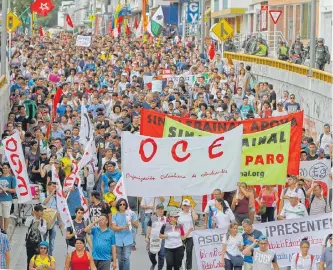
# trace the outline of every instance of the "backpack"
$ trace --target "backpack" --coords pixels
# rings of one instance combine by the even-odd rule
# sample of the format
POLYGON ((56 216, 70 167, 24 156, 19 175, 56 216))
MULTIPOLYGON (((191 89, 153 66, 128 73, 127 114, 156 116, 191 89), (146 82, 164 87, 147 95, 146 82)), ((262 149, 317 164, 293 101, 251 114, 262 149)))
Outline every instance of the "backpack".
MULTIPOLYGON (((311 262, 311 269, 314 261, 315 256, 310 254, 311 262)), ((296 258, 296 266, 297 268, 297 264, 299 260, 299 253, 297 253, 296 258)))
MULTIPOLYGON (((310 214, 311 205, 315 197, 315 195, 312 195, 310 201, 308 209, 308 214, 310 214)), ((327 204, 328 206, 327 202, 327 198, 323 196, 325 203, 325 209, 324 209, 326 213, 327 204)))
MULTIPOLYGON (((33 226, 35 222, 33 220, 30 225, 26 234, 25 240, 26 244, 26 246, 31 246, 35 248, 38 248, 39 243, 42 241, 43 241, 43 237, 38 229, 37 228, 38 235, 32 234, 32 226, 33 226)), ((44 219, 41 219, 41 225, 43 228, 44 220, 44 219)))
MULTIPOLYGON (((322 139, 324 135, 324 133, 321 133, 319 139, 319 145, 321 145, 322 139)), ((333 138, 333 134, 331 132, 330 136, 331 134, 331 138, 333 138)))

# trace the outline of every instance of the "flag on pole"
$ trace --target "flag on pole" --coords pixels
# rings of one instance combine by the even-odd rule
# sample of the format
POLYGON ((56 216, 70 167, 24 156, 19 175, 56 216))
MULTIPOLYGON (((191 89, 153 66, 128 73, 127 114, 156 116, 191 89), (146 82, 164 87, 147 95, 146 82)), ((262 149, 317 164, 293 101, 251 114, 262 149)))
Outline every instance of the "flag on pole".
POLYGON ((149 22, 147 27, 147 31, 153 36, 157 37, 161 34, 164 24, 164 17, 162 7, 160 6, 153 16, 149 22))
POLYGON ((213 59, 215 56, 215 46, 213 41, 211 41, 211 43, 208 54, 211 61, 212 59, 213 61, 213 59))
POLYGON ((118 23, 118 17, 121 10, 121 6, 119 0, 115 10, 114 19, 114 26, 117 27, 118 23))
POLYGON ((67 14, 66 17, 66 22, 68 25, 69 26, 72 28, 74 28, 74 26, 71 18, 69 14, 67 14))
POLYGON ((31 11, 36 13, 40 16, 47 16, 54 8, 55 7, 51 0, 35 0, 30 6, 31 11))
POLYGON ((137 38, 141 37, 143 32, 143 23, 142 25, 143 21, 142 18, 138 26, 135 31, 135 34, 137 38))
POLYGON ((134 23, 134 28, 137 29, 139 25, 136 17, 135 16, 134 23))
POLYGON ((80 129, 79 138, 80 136, 79 142, 84 145, 88 145, 87 144, 93 136, 94 133, 93 124, 92 124, 88 114, 86 106, 83 101, 83 103, 81 105, 81 118, 80 129))
POLYGON ((42 26, 40 24, 39 31, 40 37, 43 37, 44 35, 42 26))
POLYGON ((52 119, 53 120, 55 119, 56 115, 57 106, 63 93, 61 88, 58 88, 55 95, 53 100, 53 104, 52 119))
POLYGON ((130 36, 131 32, 129 27, 127 23, 126 26, 126 35, 129 36, 130 36))

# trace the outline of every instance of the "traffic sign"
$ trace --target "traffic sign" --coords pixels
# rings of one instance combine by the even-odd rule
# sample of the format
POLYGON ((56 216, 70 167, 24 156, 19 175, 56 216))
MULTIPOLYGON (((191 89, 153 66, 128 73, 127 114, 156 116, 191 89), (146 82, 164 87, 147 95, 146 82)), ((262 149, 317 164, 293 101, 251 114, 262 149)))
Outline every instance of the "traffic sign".
POLYGON ((16 30, 18 26, 19 26, 23 23, 22 22, 12 11, 9 11, 7 15, 6 22, 7 27, 7 31, 12 32, 16 30))
POLYGON ((96 20, 96 16, 92 14, 88 16, 89 21, 93 21, 96 20))
POLYGON ((274 24, 278 24, 277 23, 282 13, 282 10, 270 10, 269 13, 274 24))
POLYGON ((233 31, 234 31, 232 27, 225 19, 221 19, 212 29, 212 32, 222 41, 224 41, 233 35, 233 31))
POLYGON ((197 22, 199 18, 199 3, 197 2, 191 2, 193 3, 189 3, 187 11, 187 19, 188 23, 192 23, 192 24, 197 22))

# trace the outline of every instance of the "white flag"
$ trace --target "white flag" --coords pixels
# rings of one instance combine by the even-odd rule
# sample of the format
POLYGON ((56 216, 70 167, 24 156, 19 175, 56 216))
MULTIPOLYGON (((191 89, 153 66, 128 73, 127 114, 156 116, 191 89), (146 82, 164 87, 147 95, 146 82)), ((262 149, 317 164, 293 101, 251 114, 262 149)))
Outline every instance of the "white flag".
POLYGON ((118 38, 119 34, 118 32, 118 28, 116 26, 113 30, 113 35, 115 39, 118 38))
POLYGON ((79 142, 84 145, 86 145, 93 136, 94 132, 93 126, 90 119, 88 114, 87 109, 84 103, 82 103, 81 106, 81 120, 79 138, 80 136, 79 142))
POLYGON ((124 198, 127 202, 127 196, 125 188, 123 182, 123 178, 121 177, 117 183, 115 187, 114 192, 113 192, 117 199, 117 200, 121 198, 124 198))
POLYGON ((72 187, 76 181, 78 177, 78 173, 80 170, 77 162, 70 154, 70 158, 72 163, 72 170, 70 174, 65 178, 64 182, 63 189, 65 192, 71 189, 72 187))
POLYGON ((138 39, 142 34, 143 32, 143 27, 142 20, 141 18, 139 25, 135 31, 135 34, 138 39))
POLYGON ((84 152, 83 156, 78 165, 79 171, 86 165, 90 162, 93 161, 94 165, 95 164, 97 159, 96 156, 96 149, 94 137, 91 137, 89 141, 87 143, 84 152))
MULTIPOLYGON (((4 150, 6 157, 15 176, 16 180, 16 184, 15 189, 20 203, 24 203, 32 200, 30 184, 26 166, 24 155, 23 156, 22 143, 19 135, 17 131, 11 136, 6 137, 3 141, 4 150)), ((10 187, 13 188, 15 187, 10 187)))

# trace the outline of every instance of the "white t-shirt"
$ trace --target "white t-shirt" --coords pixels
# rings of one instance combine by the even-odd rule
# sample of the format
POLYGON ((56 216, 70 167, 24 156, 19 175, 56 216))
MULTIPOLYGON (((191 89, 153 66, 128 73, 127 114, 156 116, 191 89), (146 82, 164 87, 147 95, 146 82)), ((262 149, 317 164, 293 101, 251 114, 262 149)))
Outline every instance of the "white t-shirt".
POLYGON ((312 262, 312 267, 311 264, 311 257, 312 256, 308 255, 305 257, 304 257, 299 253, 294 253, 291 260, 291 269, 304 270, 317 270, 317 268, 315 260, 312 262), (296 265, 296 260, 297 254, 299 254, 299 257, 297 263, 296 265))
MULTIPOLYGON (((303 191, 302 190, 298 188, 298 191, 297 192, 302 204, 305 204, 305 196, 303 191)), ((290 196, 290 193, 295 192, 296 192, 297 187, 296 189, 296 187, 292 190, 289 188, 288 188, 286 193, 284 193, 285 189, 281 194, 281 198, 282 200, 282 196, 287 195, 285 196, 290 196)), ((290 203, 289 199, 284 199, 284 204, 282 205, 290 204, 290 203)))
MULTIPOLYGON (((182 211, 182 212, 179 213, 178 223, 182 225, 183 225, 185 235, 192 227, 194 229, 193 223, 193 219, 191 215, 191 212, 186 213, 182 211)), ((192 237, 192 233, 190 233, 187 238, 188 238, 192 237)))
MULTIPOLYGON (((156 205, 160 203, 160 199, 156 197, 148 197, 143 197, 141 202, 141 206, 154 206, 154 198, 155 198, 155 208, 156 206, 156 205)), ((144 209, 145 213, 145 214, 149 214, 152 213, 152 209, 144 209)))
MULTIPOLYGON (((222 242, 222 244, 226 244, 226 250, 230 255, 234 256, 241 255, 242 253, 240 250, 239 246, 243 246, 244 245, 243 238, 241 233, 237 233, 235 237, 230 235, 227 241, 227 234, 224 235, 222 242)), ((224 258, 226 259, 230 259, 226 252, 224 258)))
POLYGON ((301 218, 309 215, 308 214, 306 207, 301 203, 299 203, 295 206, 293 206, 289 203, 284 206, 280 214, 282 216, 287 220, 301 218))
MULTIPOLYGON (((330 145, 333 144, 333 139, 331 134, 327 135, 325 134, 324 133, 320 144, 320 148, 323 148, 325 152, 325 154, 330 154, 330 145)), ((318 139, 318 144, 319 142, 319 140, 320 136, 318 139)))
POLYGON ((213 219, 216 224, 216 227, 220 229, 223 229, 228 230, 228 228, 231 222, 235 220, 235 218, 234 214, 230 208, 223 213, 222 211, 218 210, 214 213, 213 219))
POLYGON ((284 110, 281 112, 277 111, 279 110, 274 110, 272 113, 272 117, 275 117, 288 115, 288 113, 284 110))
MULTIPOLYGON (((215 203, 215 199, 210 200, 208 201, 204 211, 204 213, 209 213, 210 211, 209 207, 211 207, 211 211, 214 212, 216 211, 215 203)), ((227 201, 225 199, 224 201, 226 205, 226 206, 230 208, 230 207, 227 201)))

